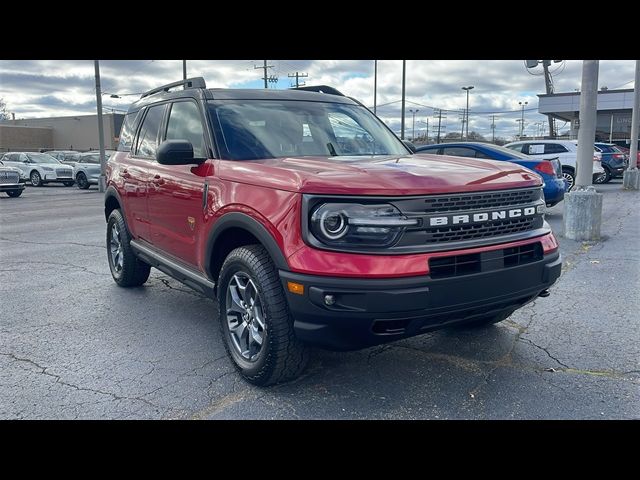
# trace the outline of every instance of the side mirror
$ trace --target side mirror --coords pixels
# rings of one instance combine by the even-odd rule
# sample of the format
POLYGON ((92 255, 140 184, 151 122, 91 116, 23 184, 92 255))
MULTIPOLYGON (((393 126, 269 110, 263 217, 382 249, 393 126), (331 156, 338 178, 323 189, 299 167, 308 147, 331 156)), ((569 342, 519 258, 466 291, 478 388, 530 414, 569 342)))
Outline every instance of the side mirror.
POLYGON ((402 141, 407 148, 413 153, 416 153, 417 151, 417 150, 414 144, 411 142, 407 140, 402 140, 402 141))
POLYGON ((189 141, 185 140, 167 140, 162 142, 157 151, 156 158, 159 164, 168 165, 181 165, 200 164, 206 160, 202 158, 194 158, 193 147, 189 141))

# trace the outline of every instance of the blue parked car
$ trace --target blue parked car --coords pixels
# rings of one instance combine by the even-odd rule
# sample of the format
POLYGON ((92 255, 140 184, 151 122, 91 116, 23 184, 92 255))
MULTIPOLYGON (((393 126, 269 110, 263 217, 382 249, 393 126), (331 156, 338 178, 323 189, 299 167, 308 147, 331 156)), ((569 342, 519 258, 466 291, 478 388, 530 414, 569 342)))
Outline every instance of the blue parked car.
POLYGON ((595 179, 594 183, 599 184, 608 183, 613 178, 622 177, 624 171, 628 164, 629 156, 627 155, 614 144, 596 142, 594 145, 594 149, 601 154, 601 164, 605 171, 605 173, 595 179))
POLYGON ((462 142, 458 143, 446 143, 416 147, 417 153, 427 153, 483 159, 509 161, 529 169, 541 176, 544 182, 544 195, 547 206, 551 207, 563 200, 564 194, 567 189, 567 184, 562 175, 561 163, 557 158, 539 159, 528 156, 500 146, 478 142, 462 142))

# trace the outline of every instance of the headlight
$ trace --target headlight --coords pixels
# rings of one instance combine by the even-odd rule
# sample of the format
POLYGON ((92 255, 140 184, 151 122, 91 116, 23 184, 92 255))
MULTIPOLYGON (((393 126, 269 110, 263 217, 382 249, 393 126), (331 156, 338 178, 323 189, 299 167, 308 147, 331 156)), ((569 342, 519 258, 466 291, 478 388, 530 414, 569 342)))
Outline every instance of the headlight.
POLYGON ((40 168, 42 168, 45 171, 53 171, 54 169, 50 167, 44 166, 40 168))
POLYGON ((386 247, 393 244, 407 227, 418 225, 418 219, 409 219, 405 216, 395 207, 389 204, 377 204, 371 205, 352 203, 323 203, 314 209, 310 219, 310 231, 317 240, 329 246, 352 247, 386 247))

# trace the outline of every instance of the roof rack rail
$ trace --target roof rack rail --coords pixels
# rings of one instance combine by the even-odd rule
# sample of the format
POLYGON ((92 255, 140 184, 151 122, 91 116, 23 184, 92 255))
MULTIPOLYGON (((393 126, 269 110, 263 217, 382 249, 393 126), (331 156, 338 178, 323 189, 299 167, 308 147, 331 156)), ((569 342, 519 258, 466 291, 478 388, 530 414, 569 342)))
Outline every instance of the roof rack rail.
POLYGON ((320 85, 318 86, 304 86, 296 88, 290 88, 293 90, 298 90, 311 91, 328 94, 342 96, 346 96, 336 89, 332 87, 324 85, 320 85))
POLYGON ((186 79, 161 86, 148 91, 142 94, 140 98, 143 98, 162 91, 167 91, 171 88, 184 85, 184 89, 193 88, 200 88, 205 89, 206 85, 205 81, 203 77, 195 77, 186 79))

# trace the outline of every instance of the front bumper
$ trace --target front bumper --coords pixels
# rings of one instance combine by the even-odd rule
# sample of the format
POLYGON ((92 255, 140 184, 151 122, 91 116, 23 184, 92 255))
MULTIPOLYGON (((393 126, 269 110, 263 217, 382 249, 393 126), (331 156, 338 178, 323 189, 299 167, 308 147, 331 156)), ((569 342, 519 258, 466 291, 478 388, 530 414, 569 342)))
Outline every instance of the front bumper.
POLYGON ((0 184, 0 192, 15 191, 21 191, 25 189, 25 187, 24 183, 20 183, 16 184, 0 184))
POLYGON ((302 341, 333 350, 353 350, 416 335, 457 323, 462 323, 490 315, 496 315, 519 308, 533 300, 559 278, 561 270, 561 255, 556 251, 543 256, 541 260, 514 267, 500 268, 489 260, 479 273, 435 279, 428 275, 404 278, 370 279, 326 277, 299 274, 281 270, 279 274, 293 318, 296 335, 302 341), (304 285, 304 295, 288 292, 287 285, 289 281, 304 285), (325 305, 325 295, 332 295, 335 302, 332 306, 325 305))

